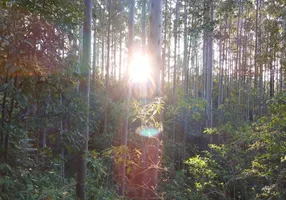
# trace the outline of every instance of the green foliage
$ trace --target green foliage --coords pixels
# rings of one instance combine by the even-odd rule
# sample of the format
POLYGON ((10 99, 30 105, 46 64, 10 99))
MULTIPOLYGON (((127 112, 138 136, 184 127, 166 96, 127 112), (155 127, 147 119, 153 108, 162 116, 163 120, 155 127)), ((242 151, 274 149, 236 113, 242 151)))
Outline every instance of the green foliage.
POLYGON ((162 131, 163 129, 163 127, 160 117, 164 108, 164 102, 162 98, 156 98, 155 100, 142 106, 143 105, 139 102, 135 101, 133 103, 133 112, 131 117, 133 122, 137 120, 140 120, 142 125, 142 127, 154 127, 162 131))
POLYGON ((112 175, 112 159, 111 155, 107 151, 103 153, 104 157, 95 151, 91 151, 89 155, 87 157, 88 166, 87 183, 87 195, 88 199, 93 200, 100 199, 107 200, 120 199, 116 192, 117 188, 116 189, 116 184, 113 182, 115 181, 112 175))
POLYGON ((161 176, 161 181, 160 179, 161 185, 159 191, 162 191, 164 200, 165 199, 173 199, 190 200, 188 199, 197 200, 208 200, 208 197, 199 191, 195 191, 197 190, 191 188, 190 185, 192 184, 193 180, 189 177, 188 177, 184 171, 177 171, 173 177, 169 178, 170 174, 167 173, 163 173, 165 174, 161 176))
MULTIPOLYGON (((173 118, 175 115, 176 122, 180 124, 183 124, 184 119, 186 110, 188 113, 188 124, 192 127, 200 122, 204 120, 204 114, 205 106, 207 105, 207 101, 205 99, 201 98, 192 98, 184 94, 182 89, 177 89, 177 93, 176 100, 175 102, 172 101, 174 97, 168 97, 168 100, 172 102, 170 102, 166 101, 164 121, 165 127, 171 127, 174 119, 173 118)), ((201 134, 198 130, 194 130, 189 134, 192 135, 197 135, 201 134)))
MULTIPOLYGON (((66 49, 71 41, 76 39, 75 31, 81 19, 82 7, 80 1, 38 1, 5 1, 0 7, 0 99, 1 105, 0 112, 0 200, 21 199, 25 200, 38 199, 75 199, 75 179, 76 156, 83 143, 84 139, 81 133, 81 126, 86 126, 87 122, 85 117, 89 106, 82 99, 81 94, 76 91, 77 81, 84 81, 83 77, 75 72, 80 66, 75 55, 75 48, 66 49), (60 52, 65 52, 65 56, 60 52)), ((89 199, 116 199, 116 188, 110 188, 117 185, 112 181, 101 184, 109 172, 101 166, 110 166, 111 162, 97 158, 89 161, 89 178, 86 182, 91 185, 87 189, 89 199)), ((100 119, 94 114, 101 109, 94 109, 95 106, 102 107, 104 101, 93 94, 91 98, 96 99, 90 110, 90 132, 95 133, 98 129, 100 119)))
POLYGON ((210 199, 229 199, 233 198, 240 199, 283 199, 286 197, 285 188, 285 182, 284 178, 286 173, 285 156, 286 145, 285 141, 286 133, 286 124, 285 115, 286 111, 285 96, 280 96, 270 100, 268 103, 271 113, 261 118, 250 126, 239 127, 235 130, 229 125, 223 126, 216 129, 207 129, 205 132, 209 134, 215 133, 224 139, 224 144, 218 145, 213 144, 209 145, 210 150, 187 160, 186 163, 188 166, 188 178, 191 178, 192 183, 188 186, 205 195, 210 199))
MULTIPOLYGON (((3 175, 0 179, 0 186, 2 190, 0 194, 0 199, 6 200, 7 199, 19 199, 23 200, 42 199, 75 199, 74 192, 75 183, 72 179, 67 181, 67 183, 63 186, 60 185, 58 173, 58 163, 55 162, 50 164, 49 170, 44 173, 40 170, 43 166, 39 163, 34 163, 34 161, 30 159, 24 160, 18 160, 13 167, 9 165, 4 163, 0 165, 0 170, 3 175)), ((46 156, 38 156, 38 159, 42 159, 46 156)))
MULTIPOLYGON (((170 92, 171 81, 166 84, 167 98, 157 98, 145 105, 136 101, 126 102, 116 99, 123 94, 114 95, 109 91, 110 98, 106 98, 105 91, 104 78, 97 77, 91 86, 90 105, 86 103, 76 89, 79 82, 85 82, 85 77, 78 71, 85 71, 86 67, 78 63, 80 53, 77 46, 78 33, 83 21, 83 1, 75 0, 3 0, 0 4, 0 163, 0 199, 75 199, 75 162, 78 151, 83 145, 82 127, 89 125, 90 137, 89 147, 90 151, 86 158, 88 169, 86 187, 88 199, 119 199, 116 170, 122 165, 124 155, 126 154, 126 175, 130 182, 143 172, 142 150, 147 139, 132 133, 152 127, 162 133, 163 149, 159 154, 163 170, 158 187, 164 199, 192 199, 196 200, 233 199, 286 199, 286 97, 282 94, 266 102, 269 85, 273 84, 273 89, 282 92, 284 79, 285 1, 259 1, 259 11, 255 1, 236 1, 232 0, 216 1, 182 1, 179 7, 178 31, 173 33, 169 30, 164 30, 164 63, 168 80, 173 77, 170 67, 177 67, 176 94, 170 92), (173 55, 172 43, 174 34, 184 34, 181 29, 186 16, 187 22, 187 49, 189 69, 189 77, 185 77, 183 71, 184 67, 179 40, 177 55, 173 55), (212 94, 212 110, 216 127, 205 129, 207 100, 198 97, 204 97, 209 84, 213 85, 212 94), (127 116, 131 119, 127 146, 120 145, 121 129, 127 116), (213 57, 214 67, 213 79, 209 80, 208 61, 210 41, 219 52, 213 57), (104 134, 102 128, 106 101, 107 109, 108 126, 104 134), (188 95, 181 89, 187 79, 189 86, 188 95), (214 20, 211 20, 211 8, 214 2, 214 20), (89 111, 90 120, 88 125, 85 116, 89 111), (210 145, 208 138, 216 138, 210 145), (177 66, 172 66, 175 57, 177 66)), ((107 16, 107 1, 93 1, 94 5, 95 31, 98 36, 96 46, 102 57, 102 68, 105 64, 104 46, 107 23, 111 22, 112 32, 111 50, 109 63, 112 73, 117 73, 116 60, 118 46, 125 52, 122 42, 127 41, 125 37, 126 5, 120 5, 119 1, 113 1, 111 21, 107 16), (119 39, 121 45, 115 45, 119 39)), ((169 25, 174 18, 171 11, 175 5, 169 2, 163 14, 166 14, 166 27, 172 29, 169 25)), ((138 23, 135 27, 135 35, 142 34, 138 23)), ((111 77, 110 88, 119 82, 111 77)), ((126 90, 123 83, 117 93, 126 90)))

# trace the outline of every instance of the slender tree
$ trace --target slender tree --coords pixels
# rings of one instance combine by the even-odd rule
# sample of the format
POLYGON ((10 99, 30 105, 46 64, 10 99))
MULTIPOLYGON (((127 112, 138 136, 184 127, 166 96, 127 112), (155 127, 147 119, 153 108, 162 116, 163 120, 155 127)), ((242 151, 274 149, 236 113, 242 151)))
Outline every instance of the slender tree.
MULTIPOLYGON (((127 81, 129 78, 129 71, 132 57, 133 51, 134 30, 134 24, 135 4, 135 0, 130 0, 129 16, 128 25, 128 57, 127 76, 127 81)), ((123 156, 122 175, 122 196, 126 195, 125 194, 126 184, 127 179, 126 181, 126 153, 125 151, 123 156)), ((126 148, 127 146, 128 131, 129 117, 129 111, 128 113, 129 108, 127 107, 126 119, 125 120, 123 136, 123 144, 126 148)), ((128 89, 127 90, 127 94, 126 98, 127 104, 129 103, 130 95, 130 87, 131 86, 127 85, 128 89)))
POLYGON ((105 82, 105 97, 106 99, 105 103, 105 107, 104 112, 105 112, 104 117, 105 115, 104 122, 104 132, 106 133, 108 130, 108 107, 109 89, 109 81, 110 73, 109 75, 110 67, 110 46, 111 48, 110 42, 111 24, 111 0, 108 0, 108 25, 107 23, 108 28, 107 35, 107 54, 106 65, 105 82))
MULTIPOLYGON (((84 67, 82 72, 84 79, 80 83, 79 90, 83 97, 88 107, 89 103, 90 80, 90 71, 89 69, 91 57, 91 34, 92 12, 92 5, 91 0, 84 0, 84 15, 83 38, 83 52, 82 56, 83 56, 82 62, 84 67)), ((85 187, 86 175, 86 171, 87 165, 85 157, 88 151, 89 126, 89 113, 87 107, 85 119, 86 119, 86 124, 82 126, 82 134, 84 138, 84 143, 81 147, 78 161, 77 180, 76 191, 77 197, 82 200, 86 199, 85 187)))
MULTIPOLYGON (((184 93, 186 100, 188 97, 188 93, 189 75, 188 56, 188 36, 187 32, 188 22, 187 3, 188 2, 185 2, 184 7, 184 71, 184 93)), ((186 140, 188 132, 189 125, 188 122, 188 116, 189 114, 188 109, 185 109, 184 116, 184 126, 183 145, 183 160, 187 159, 186 158, 186 140)), ((184 162, 183 164, 183 170, 185 167, 184 162)))
POLYGON ((93 19, 93 56, 92 71, 93 71, 92 74, 92 82, 95 83, 96 75, 97 71, 96 67, 97 59, 96 60, 97 56, 96 54, 97 50, 97 30, 96 26, 97 26, 96 20, 97 20, 95 16, 93 19))
MULTIPOLYGON (((162 0, 151 0, 150 23, 150 33, 148 43, 149 52, 150 60, 152 68, 152 78, 154 81, 156 89, 156 93, 153 95, 160 95, 160 77, 162 62, 161 58, 162 40, 162 0)), ((160 142, 158 138, 157 138, 153 141, 155 141, 155 152, 152 156, 152 160, 155 165, 151 171, 150 184, 149 183, 150 189, 153 189, 157 187, 158 181, 158 175, 159 153, 159 148, 160 142)))
MULTIPOLYGON (((175 15, 174 34, 174 58, 173 75, 173 92, 174 104, 176 100, 176 99, 177 75, 177 65, 178 61, 177 52, 178 34, 179 18, 179 14, 180 2, 181 1, 177 0, 176 5, 175 15)), ((172 137, 173 142, 176 142, 176 117, 174 114, 173 118, 172 137)), ((175 156, 175 154, 176 150, 173 150, 173 155, 172 155, 174 162, 175 156)))

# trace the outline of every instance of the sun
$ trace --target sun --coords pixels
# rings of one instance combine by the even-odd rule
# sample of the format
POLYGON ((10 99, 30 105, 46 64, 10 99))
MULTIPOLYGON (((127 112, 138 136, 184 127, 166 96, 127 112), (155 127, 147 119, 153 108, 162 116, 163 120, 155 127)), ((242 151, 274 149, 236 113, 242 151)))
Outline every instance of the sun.
POLYGON ((143 54, 136 53, 133 57, 131 61, 130 66, 129 73, 131 82, 138 83, 146 83, 150 77, 151 70, 150 69, 148 58, 146 55, 141 55, 143 54))

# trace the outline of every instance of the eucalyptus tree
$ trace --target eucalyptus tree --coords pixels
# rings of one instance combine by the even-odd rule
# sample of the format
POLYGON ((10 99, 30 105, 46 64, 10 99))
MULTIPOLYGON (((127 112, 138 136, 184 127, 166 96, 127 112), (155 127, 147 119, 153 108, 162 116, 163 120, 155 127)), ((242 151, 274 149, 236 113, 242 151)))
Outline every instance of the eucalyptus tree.
MULTIPOLYGON (((260 0, 256 0, 255 13, 255 44, 254 67, 254 90, 256 93, 258 85, 259 66, 259 52, 260 48, 258 47, 260 46, 259 41, 260 37, 259 32, 259 18, 260 0)), ((255 96, 253 101, 253 109, 254 115, 256 113, 256 109, 255 106, 258 98, 255 96)))
MULTIPOLYGON (((189 97, 189 63, 188 59, 189 55, 189 44, 187 31, 188 25, 188 15, 187 8, 188 4, 187 1, 185 1, 184 6, 184 62, 184 67, 183 71, 184 75, 184 98, 187 100, 189 97)), ((186 108, 184 114, 184 124, 183 143, 183 160, 187 159, 186 158, 186 140, 188 132, 189 125, 188 122, 189 114, 189 110, 190 109, 186 108)), ((183 164, 183 170, 185 167, 184 162, 183 164)))
MULTIPOLYGON (((119 69, 118 74, 119 72, 118 78, 119 76, 119 81, 121 80, 122 72, 122 59, 123 61, 122 56, 123 56, 122 53, 123 49, 122 48, 123 32, 123 28, 121 25, 119 28, 119 69)), ((124 9, 124 4, 123 0, 119 0, 119 10, 120 8, 119 16, 119 20, 122 21, 123 21, 124 17, 123 19, 124 9)))
MULTIPOLYGON (((151 76, 154 81, 155 85, 155 91, 154 95, 163 95, 160 91, 161 86, 159 85, 161 84, 160 80, 162 61, 161 50, 162 52, 162 0, 151 0, 150 3, 151 3, 150 18, 150 33, 148 43, 149 53, 150 59, 150 63, 152 67, 152 72, 151 76)), ((152 189, 156 189, 158 182, 158 176, 159 152, 160 142, 158 138, 156 138, 155 141, 155 148, 156 146, 155 152, 153 156, 153 163, 155 163, 155 165, 151 171, 150 183, 148 184, 151 190, 152 189)))
MULTIPOLYGON (((135 0, 130 0, 129 14, 128 23, 128 64, 127 68, 126 75, 127 80, 130 78, 129 75, 129 70, 131 66, 131 61, 133 53, 133 49, 134 31, 134 25, 135 5, 135 0)), ((123 156, 122 175, 122 183, 121 193, 123 197, 125 195, 126 185, 126 153, 125 151, 123 156)), ((128 131, 129 117, 129 108, 127 107, 126 109, 126 113, 124 126, 123 139, 123 144, 126 148, 127 146, 128 131)), ((128 89, 132 86, 129 86, 128 81, 127 83, 127 92, 126 99, 127 105, 128 106, 129 101, 130 97, 130 89, 128 89)))
MULTIPOLYGON (((177 79, 177 75, 178 61, 177 52, 178 36, 179 18, 180 17, 179 13, 180 5, 180 0, 177 0, 176 3, 175 14, 174 31, 174 57, 173 74, 173 100, 175 104, 176 100, 176 95, 177 79)), ((176 140, 176 117, 175 115, 173 116, 172 139, 175 144, 176 140)), ((173 150, 173 156, 172 154, 173 160, 175 163, 175 154, 176 150, 173 150)))
MULTIPOLYGON (((92 78, 93 83, 95 83, 96 74, 98 73, 97 66, 96 67, 97 63, 97 48, 98 50, 97 43, 97 18, 95 14, 93 17, 93 54, 92 71, 93 71, 92 78)), ((96 6, 95 7, 96 9, 96 6)))
POLYGON ((108 14, 107 31, 107 57, 106 62, 105 79, 105 98, 106 98, 104 110, 104 133, 107 133, 108 129, 108 103, 109 93, 109 89, 110 79, 109 81, 110 75, 110 50, 111 46, 110 42, 111 26, 111 22, 112 10, 111 12, 112 1, 110 0, 108 0, 108 14))
POLYGON ((205 80, 204 79, 205 89, 205 97, 208 103, 207 107, 206 108, 206 116, 207 118, 206 123, 206 127, 212 127, 213 123, 213 103, 212 99, 213 93, 212 95, 213 83, 213 33, 214 9, 214 1, 212 0, 205 0, 204 5, 206 10, 205 11, 204 22, 206 23, 206 27, 204 31, 204 58, 205 76, 204 74, 205 80))
POLYGON ((88 109, 89 104, 90 84, 90 75, 91 53, 91 39, 92 17, 92 4, 91 0, 84 0, 84 13, 83 36, 83 52, 82 57, 83 71, 81 72, 84 78, 80 83, 79 90, 83 97, 84 101, 86 104, 86 115, 85 113, 86 124, 83 124, 81 129, 84 140, 83 144, 80 148, 80 152, 78 160, 77 180, 76 191, 77 197, 82 200, 86 199, 86 195, 85 190, 86 185, 85 185, 87 169, 86 156, 88 152, 89 127, 89 113, 88 109))

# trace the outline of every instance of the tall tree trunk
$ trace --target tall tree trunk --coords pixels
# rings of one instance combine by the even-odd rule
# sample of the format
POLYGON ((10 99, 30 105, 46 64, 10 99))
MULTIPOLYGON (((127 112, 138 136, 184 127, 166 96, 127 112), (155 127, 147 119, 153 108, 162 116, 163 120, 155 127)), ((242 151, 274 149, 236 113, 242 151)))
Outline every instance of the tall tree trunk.
MULTIPOLYGON (((207 57, 205 58, 207 63, 206 65, 207 69, 206 74, 207 81, 206 82, 206 98, 208 102, 207 111, 206 109, 207 115, 207 121, 206 126, 208 127, 212 127, 213 119, 212 97, 212 93, 213 79, 212 81, 213 73, 213 41, 212 30, 208 30, 207 33, 207 45, 206 49, 207 57)), ((210 10, 210 22, 213 23, 214 18, 214 4, 213 0, 211 1, 210 10)))
MULTIPOLYGON (((177 84, 176 86, 177 78, 177 36, 178 32, 179 16, 179 10, 180 2, 181 1, 177 0, 176 5, 176 14, 174 28, 174 59, 173 76, 173 102, 175 105, 176 101, 176 90, 177 84)), ((173 117, 172 141, 175 143, 176 141, 176 118, 175 113, 173 117)), ((172 157, 174 164, 175 162, 175 157, 176 149, 175 150, 174 148, 172 157)))
MULTIPOLYGON (((206 27, 205 27, 203 31, 203 68, 202 89, 202 97, 206 99, 207 97, 206 92, 207 94, 207 83, 208 65, 208 31, 206 27)), ((209 23, 209 8, 208 1, 206 0, 204 0, 203 5, 204 3, 204 7, 203 20, 205 24, 209 23)), ((207 117, 207 108, 206 106, 205 113, 207 117)))
POLYGON ((163 48, 162 63, 161 86, 161 92, 164 93, 165 85, 165 80, 166 60, 167 43, 167 16, 168 2, 166 1, 164 2, 165 6, 164 21, 164 34, 163 43, 164 47, 163 48))
MULTIPOLYGON (((86 66, 82 72, 85 79, 80 82, 79 92, 81 92, 85 102, 89 105, 90 78, 90 71, 89 69, 91 57, 91 31, 92 5, 91 0, 84 0, 84 15, 83 38, 83 58, 82 60, 83 66, 86 66)), ((85 157, 88 151, 89 126, 89 113, 87 107, 87 112, 85 113, 86 125, 82 125, 82 134, 84 138, 84 143, 81 147, 78 162, 77 179, 76 190, 76 194, 79 199, 82 200, 86 199, 85 187, 86 175, 87 165, 85 157)))
POLYGON ((142 47, 143 53, 145 53, 146 47, 146 0, 142 0, 142 20, 141 18, 142 22, 142 47))
POLYGON ((111 23, 111 0, 108 0, 108 23, 107 40, 107 56, 106 65, 105 82, 105 98, 106 98, 105 102, 105 106, 104 111, 105 111, 104 128, 104 133, 107 133, 108 129, 108 107, 109 89, 109 80, 110 58, 110 46, 111 48, 110 41, 111 23))
MULTIPOLYGON (((135 0, 130 0, 129 16, 128 25, 128 58, 127 75, 127 81, 129 78, 129 71, 132 57, 133 51, 134 30, 134 24, 135 4, 135 0)), ((121 191, 123 197, 125 195, 126 183, 126 152, 124 152, 123 156, 122 175, 122 186, 121 191)), ((128 130, 129 118, 129 109, 127 104, 126 113, 126 117, 124 126, 123 139, 123 145, 127 147, 128 130)), ((128 103, 130 98, 130 89, 129 91, 130 86, 128 85, 126 100, 128 105, 128 103)))
MULTIPOLYGON (((187 16, 188 18, 187 11, 187 2, 185 2, 184 9, 184 94, 186 101, 189 97, 188 96, 188 83, 189 75, 188 56, 188 52, 189 54, 188 47, 188 37, 187 31, 188 25, 187 16)), ((186 158, 186 139, 188 132, 188 108, 185 108, 184 119, 184 126, 183 145, 183 163, 182 167, 184 170, 185 166, 184 161, 186 158)))
MULTIPOLYGON (((169 40, 168 47, 168 71, 167 75, 168 79, 167 77, 168 81, 168 89, 170 89, 171 85, 171 75, 170 77, 171 73, 171 46, 170 44, 172 36, 171 32, 169 32, 168 37, 168 42, 169 40)), ((168 0, 166 0, 166 8, 168 4, 168 0)), ((171 25, 170 24, 169 29, 171 29, 171 25)))
POLYGON ((96 24, 97 26, 96 22, 96 18, 94 18, 93 21, 93 30, 94 28, 93 33, 93 62, 92 67, 93 71, 92 78, 92 82, 95 83, 96 75, 97 71, 96 66, 96 54, 97 44, 96 46, 97 33, 96 24))
MULTIPOLYGON (((83 51, 83 27, 81 26, 79 26, 79 44, 78 59, 78 63, 81 63, 82 61, 82 55, 81 55, 83 51)), ((79 92, 80 88, 79 90, 80 86, 80 81, 78 81, 77 84, 77 92, 79 92)), ((80 67, 77 67, 77 71, 80 75, 80 72, 81 74, 80 67)))
POLYGON ((238 111, 238 115, 240 118, 239 109, 240 111, 241 95, 241 78, 242 73, 241 66, 241 51, 242 37, 241 39, 242 33, 242 28, 243 20, 241 16, 243 13, 243 0, 240 0, 239 9, 238 29, 237 31, 238 33, 237 42, 238 40, 237 46, 238 44, 237 51, 237 59, 236 57, 237 63, 237 70, 236 74, 238 77, 237 81, 238 81, 237 85, 238 95, 238 108, 237 106, 238 111))
POLYGON ((241 1, 243 0, 238 0, 238 4, 239 10, 238 16, 236 30, 237 28, 236 35, 236 51, 235 68, 235 80, 237 84, 238 78, 238 72, 239 74, 238 70, 239 60, 240 62, 239 58, 239 54, 240 40, 239 33, 240 33, 239 29, 240 31, 241 14, 241 7, 242 3, 241 1))
MULTIPOLYGON (((262 25, 258 26, 258 42, 257 46, 258 50, 258 55, 257 55, 259 59, 258 58, 259 74, 259 101, 258 105, 260 106, 260 113, 262 116, 262 108, 265 94, 265 90, 263 89, 263 85, 265 82, 263 81, 263 77, 264 73, 262 59, 260 59, 262 50, 262 34, 261 30, 263 30, 259 27, 262 25)), ((261 13, 263 12, 258 12, 258 20, 260 23, 262 15, 261 13)), ((261 1, 259 0, 258 10, 260 7, 261 1)))
MULTIPOLYGON (((218 107, 222 104, 223 94, 222 96, 223 92, 223 76, 224 78, 223 73, 223 57, 222 59, 223 53, 223 49, 222 38, 220 38, 219 41, 219 66, 218 83, 218 90, 219 88, 218 95, 218 107)), ((221 34, 222 32, 222 22, 223 20, 221 14, 220 16, 220 24, 219 29, 221 34)))
POLYGON ((258 85, 258 77, 259 73, 258 62, 258 56, 259 58, 258 49, 259 49, 258 44, 259 40, 258 25, 259 16, 260 0, 256 0, 256 10, 255 27, 255 44, 254 67, 254 89, 255 93, 253 101, 253 115, 256 115, 256 106, 254 105, 257 105, 257 95, 256 93, 258 85))
MULTIPOLYGON (((160 94, 160 75, 162 63, 161 57, 162 41, 162 0, 151 0, 150 24, 150 34, 148 42, 149 49, 150 55, 150 60, 152 68, 152 73, 151 75, 156 87, 156 92, 154 96, 158 95, 162 95, 162 93, 160 94)), ((156 164, 155 165, 150 171, 150 181, 148 185, 150 187, 149 189, 155 190, 157 186, 158 182, 158 175, 159 155, 160 141, 158 135, 157 137, 153 139, 155 148, 154 152, 151 156, 152 163, 156 164)), ((154 192, 146 199, 157 197, 154 192)))
POLYGON ((104 64, 104 59, 105 51, 104 53, 105 47, 105 40, 104 33, 102 30, 101 43, 101 77, 103 80, 104 76, 104 70, 105 72, 104 68, 106 67, 104 67, 105 63, 104 64))
POLYGON ((273 48, 272 51, 273 52, 270 59, 270 98, 274 97, 274 83, 275 67, 275 51, 273 48))
MULTIPOLYGON (((119 72, 118 78, 119 76, 119 81, 121 80, 122 68, 122 33, 123 31, 121 27, 120 26, 119 41, 119 70, 118 74, 119 72)), ((120 8, 120 15, 119 17, 121 22, 123 19, 123 0, 119 0, 120 8)))

